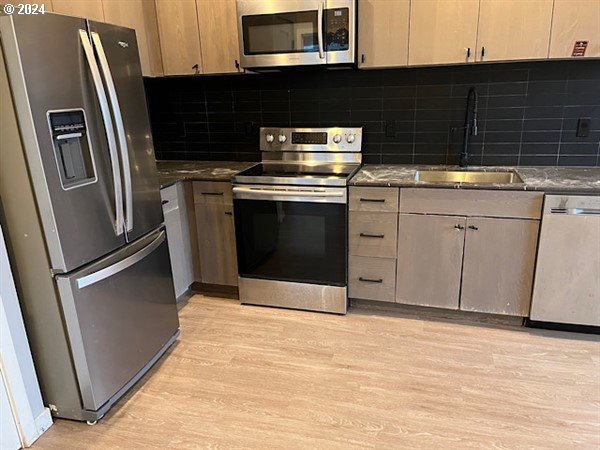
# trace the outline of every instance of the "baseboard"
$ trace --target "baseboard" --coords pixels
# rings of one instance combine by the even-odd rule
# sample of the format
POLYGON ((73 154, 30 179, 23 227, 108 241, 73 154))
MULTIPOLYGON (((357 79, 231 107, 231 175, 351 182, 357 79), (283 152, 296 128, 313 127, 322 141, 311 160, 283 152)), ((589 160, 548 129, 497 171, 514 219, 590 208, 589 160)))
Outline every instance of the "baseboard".
POLYGON ((228 298, 239 299, 239 292, 237 286, 232 286, 211 284, 198 282, 194 282, 191 286, 190 289, 196 293, 200 293, 209 296, 228 298))
POLYGON ((20 436, 24 447, 29 447, 33 445, 41 435, 51 427, 53 423, 51 413, 49 408, 45 407, 42 411, 33 421, 34 422, 23 426, 24 434, 20 436))
POLYGON ((458 321, 480 323, 491 325, 495 325, 515 327, 523 327, 524 318, 519 316, 510 316, 439 308, 409 305, 376 301, 357 299, 350 299, 350 305, 349 312, 362 313, 371 313, 385 315, 418 317, 425 319, 458 321))

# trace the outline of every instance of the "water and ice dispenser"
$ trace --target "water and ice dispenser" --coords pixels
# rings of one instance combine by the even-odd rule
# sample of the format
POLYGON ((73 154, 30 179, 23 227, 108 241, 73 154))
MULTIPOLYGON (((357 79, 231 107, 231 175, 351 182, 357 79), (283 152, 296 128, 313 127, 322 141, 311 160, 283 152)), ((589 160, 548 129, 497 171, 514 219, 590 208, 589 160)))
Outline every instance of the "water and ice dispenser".
POLYGON ((48 112, 48 118, 58 170, 63 188, 67 189, 88 184, 97 180, 90 144, 84 111, 80 109, 69 110, 53 111, 48 112))

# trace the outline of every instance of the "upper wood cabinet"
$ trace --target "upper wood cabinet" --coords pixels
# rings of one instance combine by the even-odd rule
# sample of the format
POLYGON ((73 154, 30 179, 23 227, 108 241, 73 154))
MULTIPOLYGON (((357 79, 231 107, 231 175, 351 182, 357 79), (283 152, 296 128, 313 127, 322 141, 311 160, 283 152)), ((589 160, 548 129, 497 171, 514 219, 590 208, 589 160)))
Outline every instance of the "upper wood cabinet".
POLYGON ((555 0, 552 22, 552 27, 549 58, 570 58, 576 41, 588 41, 588 46, 585 53, 585 57, 600 57, 600 0, 555 0))
POLYGON ((103 0, 103 4, 105 21, 111 23, 135 29, 136 33, 143 75, 148 76, 153 76, 162 75, 163 71, 158 32, 156 9, 154 0, 103 0))
POLYGON ((239 50, 236 5, 236 0, 197 0, 197 12, 203 65, 202 73, 226 73, 239 71, 239 50))
POLYGON ((196 4, 196 0, 156 0, 156 6, 164 75, 183 75, 199 73, 202 68, 202 61, 196 4))
POLYGON ((470 62, 475 61, 479 7, 479 0, 412 0, 410 10, 409 65, 444 64, 470 62))
POLYGON ((476 61, 495 61, 529 59, 540 59, 548 57, 553 4, 553 0, 480 0, 479 24, 476 61))
POLYGON ((102 0, 52 0, 52 8, 54 12, 72 16, 76 16, 98 21, 105 21, 102 0))
POLYGON ((409 20, 410 0, 361 0, 358 4, 358 65, 362 68, 369 68, 403 66, 407 65, 408 61, 409 20))

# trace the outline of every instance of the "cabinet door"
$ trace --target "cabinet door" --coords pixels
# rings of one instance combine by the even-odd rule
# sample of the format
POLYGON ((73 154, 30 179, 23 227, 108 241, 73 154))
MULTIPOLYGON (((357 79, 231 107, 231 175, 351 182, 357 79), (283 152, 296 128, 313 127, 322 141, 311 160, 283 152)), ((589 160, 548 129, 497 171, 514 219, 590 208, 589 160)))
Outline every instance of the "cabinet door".
POLYGON ((588 45, 585 53, 585 57, 600 57, 600 1, 596 0, 555 0, 552 22, 552 29, 550 45, 550 58, 568 58, 572 56, 573 49, 576 41, 588 41, 588 45))
POLYGON ((385 67, 406 66, 408 61, 409 14, 410 0, 361 0, 358 5, 358 39, 359 67, 364 68, 385 67))
POLYGON ((547 58, 548 56, 553 0, 481 0, 479 20, 477 53, 476 57, 478 61, 492 61, 547 58))
POLYGON ((213 203, 201 204, 197 203, 195 207, 201 270, 202 283, 237 286, 238 276, 236 254, 234 224, 232 212, 232 205, 213 203))
POLYGON ((518 316, 528 316, 530 307, 539 222, 535 220, 479 218, 468 218, 466 231, 461 300, 460 306, 462 310, 518 316))
POLYGON ((189 285, 185 285, 186 277, 184 264, 183 243, 183 239, 179 208, 168 208, 163 207, 168 243, 175 293, 176 299, 188 289, 189 285))
POLYGON ((410 16, 409 65, 443 64, 469 62, 475 60, 479 7, 479 0, 412 0, 410 16))
POLYGON ((99 21, 104 21, 104 17, 102 0, 52 0, 52 8, 54 12, 72 16, 82 17, 88 19, 99 21))
POLYGON ((436 216, 401 214, 399 219, 396 298, 397 303, 438 307, 443 308, 458 309, 465 225, 466 221, 465 217, 436 216))
POLYGON ((118 0, 102 0, 103 4, 105 20, 107 22, 135 29, 138 44, 143 76, 154 76, 163 74, 160 50, 160 44, 158 34, 158 28, 155 4, 153 0, 130 0, 126 1, 118 0))
POLYGON ((202 63, 196 5, 195 0, 156 0, 156 6, 164 75, 185 75, 197 73, 202 69, 202 63))
POLYGON ((202 74, 238 72, 239 64, 239 49, 236 4, 236 0, 197 0, 197 10, 203 66, 202 74))

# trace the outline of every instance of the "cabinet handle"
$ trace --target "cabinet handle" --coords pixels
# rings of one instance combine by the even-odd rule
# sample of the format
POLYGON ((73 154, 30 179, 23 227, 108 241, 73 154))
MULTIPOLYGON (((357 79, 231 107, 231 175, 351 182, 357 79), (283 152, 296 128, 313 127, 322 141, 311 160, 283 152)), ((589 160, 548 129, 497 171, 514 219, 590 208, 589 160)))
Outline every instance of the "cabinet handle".
POLYGON ((378 238, 384 238, 385 235, 383 234, 376 234, 360 233, 360 237, 378 238))
POLYGON ((365 54, 361 54, 361 63, 365 64, 364 63, 366 62, 366 59, 365 54))
POLYGON ((235 58, 234 63, 236 70, 238 70, 239 72, 240 68, 240 64, 238 60, 236 59, 235 58))
POLYGON ((161 204, 164 205, 170 202, 168 201, 170 200, 162 200, 161 204))
POLYGON ((362 202, 368 202, 383 203, 387 200, 383 199, 376 199, 364 198, 360 198, 359 201, 362 202))
POLYGON ((201 195, 205 195, 220 196, 224 195, 224 193, 222 192, 201 192, 201 195))
POLYGON ((471 47, 467 48, 467 58, 468 60, 471 56, 471 48, 469 48, 471 47))
POLYGON ((231 217, 232 213, 231 211, 226 211, 225 213, 226 215, 230 215, 231 217))
POLYGON ((481 55, 482 60, 485 56, 485 48, 486 47, 482 46, 481 55))
POLYGON ((454 228, 460 230, 464 229, 464 227, 462 225, 458 224, 454 226, 454 228))
POLYGON ((200 65, 196 64, 192 66, 192 68, 195 72, 195 74, 199 74, 200 73, 199 70, 199 66, 200 65))
POLYGON ((471 225, 469 225, 468 228, 472 230, 478 230, 479 228, 475 226, 471 225))
POLYGON ((380 278, 378 279, 374 279, 359 277, 359 281, 363 282, 378 283, 382 283, 383 281, 384 280, 380 278))

